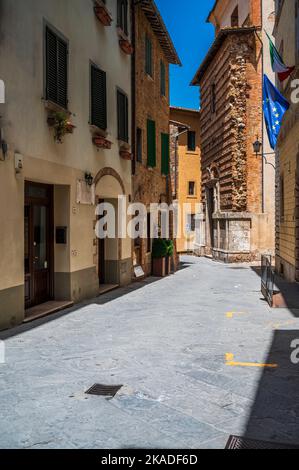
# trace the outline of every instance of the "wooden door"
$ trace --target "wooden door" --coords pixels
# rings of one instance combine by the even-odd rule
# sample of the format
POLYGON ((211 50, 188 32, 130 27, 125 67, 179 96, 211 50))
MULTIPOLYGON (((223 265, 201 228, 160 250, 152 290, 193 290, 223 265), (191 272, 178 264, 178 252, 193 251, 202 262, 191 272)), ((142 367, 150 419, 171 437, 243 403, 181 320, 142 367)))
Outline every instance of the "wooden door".
POLYGON ((26 183, 25 190, 25 303, 27 308, 43 303, 53 298, 53 247, 54 243, 53 236, 53 190, 51 186, 26 183))

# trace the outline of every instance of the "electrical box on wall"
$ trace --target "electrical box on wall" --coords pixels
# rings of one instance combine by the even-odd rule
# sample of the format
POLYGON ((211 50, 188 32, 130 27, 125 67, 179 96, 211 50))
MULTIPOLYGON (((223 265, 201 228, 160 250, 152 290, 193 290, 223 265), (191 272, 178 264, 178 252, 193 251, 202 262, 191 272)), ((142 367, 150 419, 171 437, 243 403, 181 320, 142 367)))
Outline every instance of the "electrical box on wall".
POLYGON ((56 244, 63 245, 67 245, 67 227, 56 227, 56 244))
POLYGON ((23 155, 19 154, 20 153, 15 153, 15 170, 17 174, 21 173, 21 172, 23 169, 24 159, 23 155))

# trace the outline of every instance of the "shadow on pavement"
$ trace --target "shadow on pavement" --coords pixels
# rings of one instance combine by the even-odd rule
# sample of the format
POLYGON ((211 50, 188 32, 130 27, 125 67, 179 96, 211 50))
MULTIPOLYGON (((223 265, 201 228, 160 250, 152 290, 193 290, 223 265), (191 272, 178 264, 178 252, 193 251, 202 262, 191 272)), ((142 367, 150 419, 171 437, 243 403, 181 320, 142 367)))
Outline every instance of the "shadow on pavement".
POLYGON ((290 331, 275 331, 270 350, 265 361, 266 364, 275 364, 279 365, 276 369, 266 368, 263 370, 253 405, 251 410, 244 438, 267 441, 271 441, 282 444, 284 443, 299 446, 299 333, 298 329, 290 331), (297 364, 292 363, 292 359, 297 361, 297 364))
POLYGON ((148 285, 152 284, 161 280, 160 278, 150 277, 133 283, 127 286, 118 288, 112 291, 95 298, 83 301, 70 308, 33 321, 29 323, 24 324, 12 329, 0 332, 0 340, 4 340, 21 334, 53 321, 57 320, 89 305, 104 305, 115 300, 131 293, 132 292, 137 291, 148 285))
MULTIPOLYGON (((284 279, 275 273, 275 293, 281 293, 288 309, 292 313, 295 318, 299 317, 299 284, 295 282, 289 282, 284 279)), ((261 272, 262 272, 260 267, 252 266, 251 268, 261 279, 261 272)))

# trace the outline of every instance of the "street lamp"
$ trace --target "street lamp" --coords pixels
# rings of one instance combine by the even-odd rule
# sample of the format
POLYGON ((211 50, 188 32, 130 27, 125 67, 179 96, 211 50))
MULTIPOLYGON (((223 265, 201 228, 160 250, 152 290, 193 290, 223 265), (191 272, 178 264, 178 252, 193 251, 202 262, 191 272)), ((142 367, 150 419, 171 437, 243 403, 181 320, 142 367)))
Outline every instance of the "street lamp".
POLYGON ((262 144, 259 140, 257 136, 257 139, 253 144, 254 153, 256 154, 256 158, 260 153, 262 148, 262 144))
POLYGON ((258 135, 257 138, 255 142, 253 144, 253 148, 254 152, 256 155, 256 157, 260 156, 264 159, 266 164, 270 165, 275 169, 276 169, 275 165, 267 160, 266 156, 271 155, 275 155, 275 152, 263 153, 262 150, 262 142, 260 141, 258 135))

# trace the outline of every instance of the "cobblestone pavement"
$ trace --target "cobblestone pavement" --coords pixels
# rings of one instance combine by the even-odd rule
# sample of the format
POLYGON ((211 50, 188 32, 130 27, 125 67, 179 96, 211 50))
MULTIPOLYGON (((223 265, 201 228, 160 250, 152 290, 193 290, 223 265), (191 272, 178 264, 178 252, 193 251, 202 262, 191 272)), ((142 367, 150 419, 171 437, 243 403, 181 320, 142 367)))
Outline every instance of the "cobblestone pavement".
POLYGON ((224 448, 230 434, 280 442, 299 443, 299 366, 291 363, 291 342, 299 336, 299 310, 271 310, 261 298, 259 276, 251 267, 222 265, 204 258, 184 257, 182 269, 173 276, 162 280, 151 279, 111 293, 65 312, 0 335, 5 342, 6 363, 0 366, 0 448, 224 448), (120 393, 112 400, 83 394, 93 383, 124 384, 120 393), (274 364, 276 368, 256 367, 262 364, 274 364), (233 365, 235 361, 246 364, 233 365), (233 362, 227 366, 226 359, 233 362))

